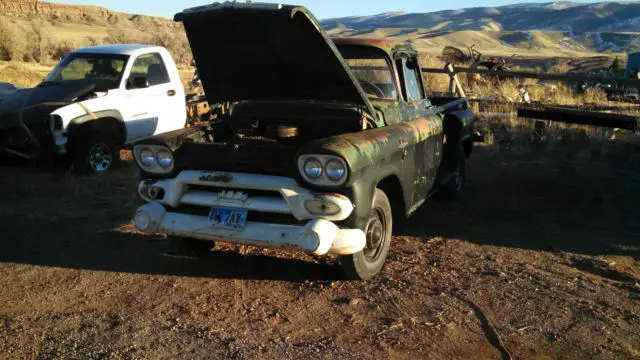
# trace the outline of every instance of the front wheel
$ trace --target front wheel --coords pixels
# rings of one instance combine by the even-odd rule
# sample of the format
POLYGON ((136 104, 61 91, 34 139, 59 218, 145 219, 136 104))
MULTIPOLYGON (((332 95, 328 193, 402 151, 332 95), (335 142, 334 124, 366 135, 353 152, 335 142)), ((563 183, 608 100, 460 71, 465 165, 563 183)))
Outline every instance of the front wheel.
POLYGON ((76 143, 71 153, 73 164, 72 164, 74 172, 79 174, 104 173, 117 165, 119 161, 119 154, 118 143, 111 137, 107 135, 92 134, 84 136, 76 143))
POLYGON ((388 254, 392 235, 392 214, 389 200, 385 193, 380 189, 376 189, 374 194, 372 210, 364 229, 366 237, 366 244, 364 249, 356 254, 345 256, 341 256, 341 264, 346 275, 349 279, 362 280, 369 280, 380 272, 384 264, 388 254))

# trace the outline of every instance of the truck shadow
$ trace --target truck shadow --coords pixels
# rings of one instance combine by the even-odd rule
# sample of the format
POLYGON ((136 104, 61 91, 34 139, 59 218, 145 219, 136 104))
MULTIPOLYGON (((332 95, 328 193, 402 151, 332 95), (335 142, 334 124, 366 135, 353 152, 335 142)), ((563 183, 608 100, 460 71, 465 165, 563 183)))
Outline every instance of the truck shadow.
POLYGON ((516 156, 488 150, 481 151, 469 160, 468 180, 462 198, 456 202, 430 201, 413 214, 403 229, 396 231, 397 235, 413 236, 427 238, 439 237, 469 241, 477 244, 555 252, 568 252, 589 255, 616 255, 640 257, 640 213, 637 206, 640 202, 640 169, 637 155, 628 155, 640 152, 637 148, 622 157, 587 158, 582 161, 572 158, 566 158, 560 153, 551 153, 540 156, 516 156))
MULTIPOLYGON (((640 256, 640 214, 636 207, 640 202, 640 149, 623 152, 626 156, 591 160, 582 162, 553 153, 540 156, 523 156, 481 148, 469 161, 469 177, 463 197, 455 203, 430 201, 413 215, 404 229, 395 231, 396 235, 412 236, 422 239, 441 237, 504 247, 548 251, 564 251, 578 254, 640 256)), ((169 240, 123 232, 140 201, 135 192, 136 178, 131 169, 126 168, 107 179, 78 179, 55 175, 47 175, 25 169, 1 170, 0 185, 8 191, 0 206, 0 262, 99 271, 230 279, 277 280, 296 282, 307 280, 329 281, 342 279, 343 275, 338 265, 330 261, 320 262, 308 256, 276 250, 251 250, 248 254, 218 246, 209 256, 197 260, 168 256, 169 240)))
MULTIPOLYGON (((274 252, 270 251, 269 256, 255 253, 244 255, 236 250, 220 249, 219 245, 205 257, 197 258, 173 252, 174 246, 165 238, 113 231, 94 232, 84 226, 67 222, 38 220, 35 227, 33 219, 14 217, 2 218, 0 225, 1 241, 0 262, 99 271, 225 279, 280 280, 295 282, 307 280, 327 281, 340 279, 342 275, 339 267, 330 264, 316 263, 312 259, 304 260, 297 255, 287 254, 282 258, 273 256, 274 252)), ((117 227, 115 221, 100 226, 117 227)))
POLYGON ((0 262, 86 270, 210 278, 299 281, 310 280, 337 280, 343 276, 340 267, 333 264, 317 261, 309 256, 278 250, 264 250, 249 247, 245 253, 218 245, 209 255, 198 259, 171 254, 173 247, 168 239, 128 232, 121 228, 129 226, 134 212, 141 203, 136 190, 138 170, 131 161, 124 161, 122 168, 107 175, 79 177, 72 176, 65 172, 39 168, 31 165, 0 167, 0 188, 5 189, 0 201, 0 262))

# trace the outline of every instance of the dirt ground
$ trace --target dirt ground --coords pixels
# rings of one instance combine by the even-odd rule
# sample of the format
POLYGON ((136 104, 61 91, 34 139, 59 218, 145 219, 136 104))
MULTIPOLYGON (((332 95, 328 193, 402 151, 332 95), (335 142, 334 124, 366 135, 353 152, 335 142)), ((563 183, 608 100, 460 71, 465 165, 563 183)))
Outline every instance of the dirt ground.
POLYGON ((370 282, 343 281, 336 261, 288 252, 217 244, 209 256, 200 259, 168 253, 169 239, 138 234, 130 221, 140 201, 135 192, 137 172, 130 161, 108 176, 79 178, 29 166, 0 168, 0 358, 5 359, 282 359, 640 359, 640 140, 616 140, 595 151, 574 141, 555 144, 533 152, 526 142, 496 141, 498 145, 479 148, 470 159, 465 196, 457 203, 429 202, 412 217, 405 229, 397 229, 388 261, 382 273, 370 282))

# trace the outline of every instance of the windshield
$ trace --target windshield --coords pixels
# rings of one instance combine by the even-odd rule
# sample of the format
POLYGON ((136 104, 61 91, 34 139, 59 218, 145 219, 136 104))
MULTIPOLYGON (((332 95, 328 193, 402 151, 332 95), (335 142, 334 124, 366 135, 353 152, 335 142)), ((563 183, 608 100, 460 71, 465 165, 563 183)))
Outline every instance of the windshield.
POLYGON ((397 100, 398 96, 397 89, 393 78, 393 74, 383 52, 373 48, 350 46, 341 46, 340 50, 347 64, 364 90, 368 97, 376 99, 390 99, 397 100))
POLYGON ((71 54, 62 60, 45 79, 45 83, 74 81, 83 80, 91 80, 100 84, 103 89, 114 89, 119 87, 124 69, 128 56, 124 55, 104 54, 87 54, 79 53, 77 54, 71 54))

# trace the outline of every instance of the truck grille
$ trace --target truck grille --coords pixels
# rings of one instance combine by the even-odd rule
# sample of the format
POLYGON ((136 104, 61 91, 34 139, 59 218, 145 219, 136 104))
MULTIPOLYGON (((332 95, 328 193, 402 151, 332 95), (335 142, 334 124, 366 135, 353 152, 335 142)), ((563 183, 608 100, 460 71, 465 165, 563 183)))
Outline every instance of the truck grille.
POLYGON ((176 153, 176 162, 182 169, 197 170, 210 170, 257 174, 297 177, 297 167, 295 160, 297 149, 290 147, 266 142, 264 143, 240 144, 222 143, 204 144, 198 143, 184 144, 176 153))
POLYGON ((197 185, 189 184, 180 201, 180 206, 174 209, 175 212, 191 215, 200 216, 209 216, 210 208, 217 207, 242 208, 248 210, 248 216, 247 221, 252 222, 259 222, 279 224, 298 224, 302 223, 294 217, 286 201, 279 191, 271 190, 264 190, 233 188, 225 188, 217 186, 197 185), (221 193, 229 191, 240 192, 248 196, 249 201, 243 202, 235 202, 225 198, 221 198, 221 193))

